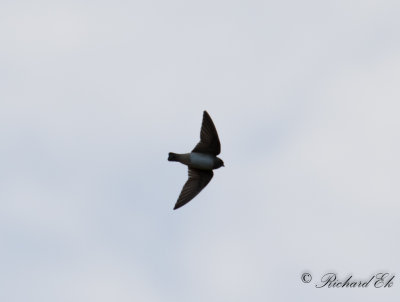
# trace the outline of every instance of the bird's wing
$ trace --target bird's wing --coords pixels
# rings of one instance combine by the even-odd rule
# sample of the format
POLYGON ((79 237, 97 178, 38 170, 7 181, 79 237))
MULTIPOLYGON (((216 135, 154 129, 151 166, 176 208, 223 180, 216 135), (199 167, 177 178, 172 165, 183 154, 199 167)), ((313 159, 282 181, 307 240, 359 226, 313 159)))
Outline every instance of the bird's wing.
POLYGON ((211 154, 216 156, 216 155, 220 154, 221 148, 219 138, 214 124, 209 114, 204 110, 203 115, 202 125, 200 135, 200 141, 195 147, 192 151, 193 152, 206 153, 211 154))
POLYGON ((179 197, 175 205, 174 210, 180 208, 191 200, 209 183, 213 176, 212 170, 201 170, 197 169, 189 168, 188 173, 189 178, 183 187, 179 197))

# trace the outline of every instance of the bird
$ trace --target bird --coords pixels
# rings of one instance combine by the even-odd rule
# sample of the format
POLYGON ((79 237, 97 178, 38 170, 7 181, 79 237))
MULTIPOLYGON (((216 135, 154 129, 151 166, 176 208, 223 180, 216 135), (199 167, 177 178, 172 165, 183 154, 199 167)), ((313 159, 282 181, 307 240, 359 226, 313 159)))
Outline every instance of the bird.
POLYGON ((213 170, 224 166, 223 160, 216 156, 221 153, 221 146, 217 131, 211 118, 207 111, 203 111, 203 116, 200 134, 200 141, 190 153, 179 154, 171 152, 169 152, 168 161, 180 162, 188 167, 188 179, 182 189, 174 208, 175 210, 183 206, 193 199, 196 196, 204 189, 213 177, 213 170))

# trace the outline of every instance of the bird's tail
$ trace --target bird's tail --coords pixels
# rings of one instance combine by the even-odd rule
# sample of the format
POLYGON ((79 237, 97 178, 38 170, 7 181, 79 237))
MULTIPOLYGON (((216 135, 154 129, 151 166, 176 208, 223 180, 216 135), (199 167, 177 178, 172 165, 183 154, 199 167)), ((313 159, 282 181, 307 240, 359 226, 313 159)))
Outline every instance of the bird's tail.
POLYGON ((178 157, 176 153, 170 152, 169 151, 168 161, 177 161, 177 157, 178 157))

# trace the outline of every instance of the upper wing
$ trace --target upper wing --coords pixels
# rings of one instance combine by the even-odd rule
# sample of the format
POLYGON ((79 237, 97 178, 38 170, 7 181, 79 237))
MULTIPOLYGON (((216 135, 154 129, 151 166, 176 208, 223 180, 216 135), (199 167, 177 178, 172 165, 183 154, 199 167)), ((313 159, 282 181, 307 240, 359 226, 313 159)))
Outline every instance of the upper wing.
POLYGON ((180 208, 191 200, 209 183, 213 176, 212 170, 201 170, 197 169, 189 168, 188 172, 189 178, 185 184, 175 205, 174 210, 180 208))
POLYGON ((214 124, 212 120, 207 111, 203 111, 203 116, 202 125, 200 135, 200 141, 195 147, 192 151, 193 152, 207 153, 211 154, 216 155, 220 154, 221 148, 219 138, 214 124))

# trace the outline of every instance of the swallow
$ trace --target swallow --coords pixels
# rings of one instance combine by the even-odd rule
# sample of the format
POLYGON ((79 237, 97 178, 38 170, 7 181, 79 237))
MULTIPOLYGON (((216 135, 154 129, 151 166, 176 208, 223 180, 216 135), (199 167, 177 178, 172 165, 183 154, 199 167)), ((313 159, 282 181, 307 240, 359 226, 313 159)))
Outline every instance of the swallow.
POLYGON ((216 156, 221 153, 221 146, 217 131, 211 118, 207 111, 204 111, 200 135, 200 141, 190 153, 179 154, 171 152, 169 154, 168 161, 176 161, 188 166, 188 179, 184 185, 176 203, 173 210, 175 210, 181 207, 190 201, 204 189, 213 177, 213 170, 224 166, 223 160, 216 156))

